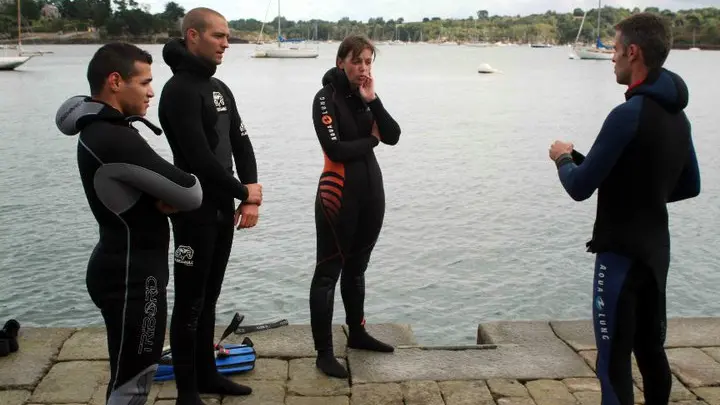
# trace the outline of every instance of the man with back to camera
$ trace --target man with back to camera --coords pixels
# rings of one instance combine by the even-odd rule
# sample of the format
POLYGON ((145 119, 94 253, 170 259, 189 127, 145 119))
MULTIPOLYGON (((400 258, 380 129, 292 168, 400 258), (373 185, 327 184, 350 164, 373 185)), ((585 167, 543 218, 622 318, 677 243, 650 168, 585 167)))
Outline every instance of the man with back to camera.
POLYGON ((670 255, 667 203, 696 197, 700 192, 700 173, 691 135, 690 124, 684 112, 688 102, 688 87, 678 75, 662 68, 671 48, 671 33, 661 17, 648 13, 638 13, 620 22, 616 27, 614 64, 617 83, 628 86, 624 102, 611 111, 588 155, 584 156, 574 150, 572 144, 557 141, 550 147, 549 156, 556 164, 560 181, 567 192, 576 201, 586 200, 598 189, 597 215, 588 251, 597 254, 593 287, 593 313, 595 337, 598 352, 596 368, 602 391, 602 405, 634 405, 630 354, 634 352, 643 380, 644 397, 646 405, 668 405, 671 386, 671 374, 664 347, 666 331, 666 285, 670 255))
POLYGON ((144 118, 152 96, 151 55, 131 44, 111 43, 98 48, 88 66, 87 75, 92 97, 76 96, 64 102, 57 112, 56 124, 62 133, 72 136, 80 132, 77 149, 77 162, 84 191, 90 208, 99 226, 99 239, 88 262, 86 281, 89 295, 102 314, 106 328, 111 373, 106 394, 107 405, 127 405, 145 403, 161 354, 165 334, 167 313, 166 290, 169 274, 167 255, 170 236, 167 214, 181 210, 194 210, 202 203, 202 190, 196 177, 181 170, 159 156, 129 123, 140 119, 158 135, 162 132, 144 118))
POLYGON ((229 33, 228 23, 222 15, 208 8, 195 8, 187 13, 182 23, 183 38, 170 41, 163 49, 163 58, 174 74, 164 86, 159 103, 159 117, 173 154, 175 164, 182 169, 197 175, 203 187, 204 195, 202 206, 195 211, 177 214, 172 217, 176 253, 174 266, 175 298, 170 330, 170 338, 173 366, 178 390, 177 405, 202 405, 199 394, 246 395, 252 393, 250 388, 233 382, 217 372, 214 353, 215 310, 232 245, 234 229, 233 223, 240 228, 249 228, 257 225, 258 207, 262 201, 262 187, 257 182, 256 162, 252 145, 239 115, 233 94, 223 82, 213 77, 228 45, 229 33), (233 176, 233 156, 240 181, 233 176), (242 201, 236 212, 234 198, 242 201))

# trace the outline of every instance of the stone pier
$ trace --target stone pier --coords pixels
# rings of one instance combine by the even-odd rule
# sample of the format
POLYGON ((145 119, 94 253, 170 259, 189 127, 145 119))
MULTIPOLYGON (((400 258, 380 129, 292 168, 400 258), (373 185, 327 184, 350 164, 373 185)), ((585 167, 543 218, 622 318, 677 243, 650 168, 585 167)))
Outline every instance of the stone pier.
MULTIPOLYGON (((232 335, 225 342, 239 343, 244 336, 251 336, 259 357, 254 370, 231 378, 253 388, 253 394, 245 397, 204 396, 207 405, 309 405, 313 404, 344 405, 600 405, 600 387, 594 373, 596 350, 591 322, 587 320, 573 321, 541 321, 491 322, 478 325, 476 346, 431 347, 418 345, 409 325, 384 324, 367 326, 371 333, 397 347, 394 354, 369 353, 346 348, 346 329, 339 325, 334 327, 335 354, 349 367, 351 377, 347 380, 326 378, 315 369, 310 328, 306 325, 292 325, 246 335, 232 335)), ((109 369, 104 328, 28 328, 22 327, 19 352, 0 358, 0 405, 58 404, 103 405, 109 369)), ((666 347, 673 375, 671 405, 720 405, 720 318, 679 318, 669 320, 666 347)), ((146 404, 173 405, 176 394, 174 382, 155 383, 146 404)), ((634 363, 635 403, 644 404, 642 378, 634 363)), ((218 326, 218 338, 224 328, 218 326)))

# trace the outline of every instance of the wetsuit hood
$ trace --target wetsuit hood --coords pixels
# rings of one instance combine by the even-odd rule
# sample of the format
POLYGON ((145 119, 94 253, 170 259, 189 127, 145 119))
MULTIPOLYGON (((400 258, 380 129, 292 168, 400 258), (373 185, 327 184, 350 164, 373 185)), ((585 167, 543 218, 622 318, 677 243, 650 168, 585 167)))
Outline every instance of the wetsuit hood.
POLYGON ((134 121, 141 121, 146 125, 157 135, 162 135, 162 130, 144 118, 139 116, 125 116, 119 111, 110 105, 103 102, 84 95, 78 95, 70 98, 61 104, 56 114, 55 122, 58 129, 64 134, 70 136, 76 135, 92 122, 99 120, 118 123, 122 125, 128 125, 134 121))
POLYGON ((349 81, 343 69, 339 69, 338 67, 333 67, 324 74, 322 78, 322 85, 325 86, 331 83, 338 89, 346 93, 350 93, 351 89, 349 81))
POLYGON ((689 94, 687 86, 683 79, 678 75, 663 68, 650 71, 645 81, 635 87, 631 87, 626 93, 626 101, 635 96, 640 95, 651 98, 663 107, 667 111, 671 113, 676 113, 686 108, 688 104, 689 94))
POLYGON ((197 56, 190 53, 186 46, 185 39, 176 38, 169 41, 163 48, 163 59, 170 68, 173 74, 183 71, 209 78, 215 74, 217 67, 216 65, 197 56))

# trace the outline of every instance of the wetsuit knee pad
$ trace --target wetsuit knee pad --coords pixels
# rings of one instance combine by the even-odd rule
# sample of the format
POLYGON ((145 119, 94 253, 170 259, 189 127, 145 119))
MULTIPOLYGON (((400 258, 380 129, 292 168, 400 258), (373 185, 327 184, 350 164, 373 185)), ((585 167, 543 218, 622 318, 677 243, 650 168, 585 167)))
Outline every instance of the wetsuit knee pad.
POLYGON ((311 282, 311 288, 331 288, 336 285, 340 275, 340 270, 335 271, 334 269, 316 269, 315 274, 311 282))

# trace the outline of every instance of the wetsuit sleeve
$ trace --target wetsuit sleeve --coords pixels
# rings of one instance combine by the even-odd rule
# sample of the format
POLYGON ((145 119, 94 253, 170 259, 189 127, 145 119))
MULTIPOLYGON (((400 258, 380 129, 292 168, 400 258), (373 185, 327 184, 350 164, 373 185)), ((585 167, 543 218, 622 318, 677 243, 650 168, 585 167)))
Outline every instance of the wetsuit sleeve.
POLYGON ((585 160, 585 156, 581 153, 575 150, 574 149, 571 153, 571 155, 573 162, 577 165, 581 165, 584 161, 585 160))
POLYGON ((692 139, 691 137, 689 147, 688 156, 677 184, 671 193, 668 202, 675 202, 695 197, 699 195, 700 191, 700 178, 699 167, 697 158, 692 139))
POLYGON ((612 170, 615 163, 622 154, 626 145, 633 139, 637 131, 640 108, 641 104, 630 104, 626 103, 615 108, 606 119, 601 130, 589 152, 584 158, 579 152, 574 155, 564 154, 556 160, 559 178, 567 193, 576 201, 582 201, 590 197, 612 170), (580 161, 579 165, 576 160, 580 161))
POLYGON ((237 173, 242 183, 247 184, 253 184, 258 182, 256 159, 253 146, 238 111, 234 96, 228 87, 222 83, 231 102, 231 108, 232 114, 231 119, 230 140, 237 173))
POLYGON ((203 181, 214 184, 219 188, 225 190, 234 197, 240 200, 245 200, 248 196, 247 188, 221 165, 209 147, 202 123, 202 99, 195 90, 178 85, 167 87, 162 97, 167 99, 166 106, 167 123, 177 137, 175 141, 189 167, 190 171, 197 174, 203 181))
POLYGON ((330 97, 326 96, 324 91, 320 91, 316 96, 313 103, 313 121, 316 133, 322 148, 329 159, 336 162, 341 162, 356 159, 363 156, 372 151, 373 148, 378 145, 379 141, 374 136, 351 141, 340 141, 334 109, 333 103, 330 97))
POLYGON ((98 178, 117 181, 150 195, 166 203, 179 210, 187 211, 199 208, 202 202, 202 189, 197 177, 181 170, 157 154, 139 134, 129 129, 126 134, 118 137, 121 141, 114 145, 111 159, 102 165, 102 173, 98 173, 98 178))
POLYGON ((401 132, 400 126, 398 124, 384 107, 379 97, 377 97, 369 103, 368 103, 378 128, 382 142, 389 145, 394 145, 398 143, 401 132))

